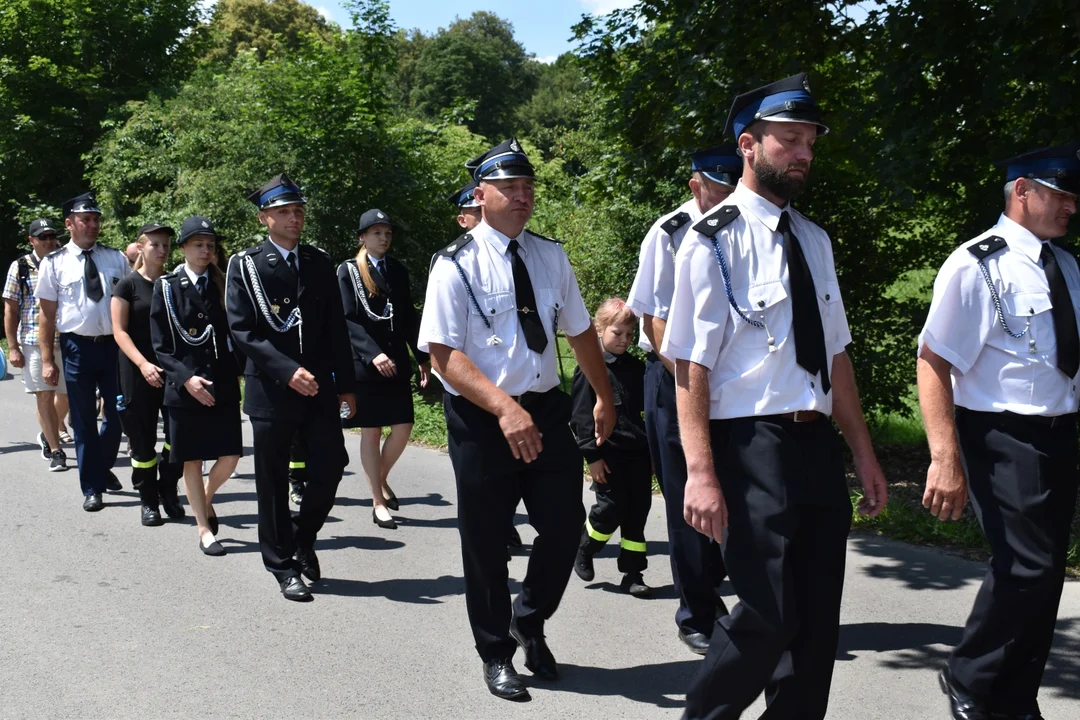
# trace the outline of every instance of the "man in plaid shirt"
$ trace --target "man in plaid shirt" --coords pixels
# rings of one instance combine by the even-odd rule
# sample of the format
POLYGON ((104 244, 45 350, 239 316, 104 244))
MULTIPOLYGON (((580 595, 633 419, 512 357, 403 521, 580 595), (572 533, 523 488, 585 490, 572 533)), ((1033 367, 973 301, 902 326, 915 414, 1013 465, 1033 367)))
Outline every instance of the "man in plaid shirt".
MULTIPOLYGON (((27 392, 36 395, 37 414, 41 431, 38 436, 43 458, 50 461, 50 471, 66 471, 66 456, 61 447, 61 440, 72 442, 63 421, 68 411, 68 399, 62 374, 55 390, 44 382, 42 375, 42 359, 39 334, 39 303, 35 297, 34 292, 38 279, 38 268, 43 257, 58 248, 57 231, 49 219, 36 219, 30 226, 28 239, 33 252, 17 259, 9 268, 3 290, 3 296, 6 308, 4 324, 9 350, 9 361, 12 367, 24 368, 22 377, 27 392)), ((59 347, 54 354, 59 357, 59 347)))

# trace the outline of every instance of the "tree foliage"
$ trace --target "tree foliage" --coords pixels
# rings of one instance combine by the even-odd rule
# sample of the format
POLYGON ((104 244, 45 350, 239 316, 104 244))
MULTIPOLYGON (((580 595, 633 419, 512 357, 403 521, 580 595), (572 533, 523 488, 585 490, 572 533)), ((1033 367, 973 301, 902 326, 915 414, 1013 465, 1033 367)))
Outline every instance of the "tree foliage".
POLYGON ((297 52, 310 37, 329 41, 334 32, 326 21, 314 7, 300 0, 219 0, 214 8, 209 27, 210 47, 204 58, 210 62, 230 62, 239 52, 252 50, 259 60, 265 60, 269 55, 297 52))

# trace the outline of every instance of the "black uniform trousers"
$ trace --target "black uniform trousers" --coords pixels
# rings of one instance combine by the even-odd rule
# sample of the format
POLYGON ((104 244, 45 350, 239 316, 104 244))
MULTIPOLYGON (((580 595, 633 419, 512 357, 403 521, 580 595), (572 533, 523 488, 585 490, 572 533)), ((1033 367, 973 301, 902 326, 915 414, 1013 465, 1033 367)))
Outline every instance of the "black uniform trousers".
POLYGON ((1075 415, 1058 417, 1051 425, 1048 418, 1025 418, 1015 414, 977 412, 958 407, 956 413, 957 429, 968 481, 970 500, 993 553, 988 572, 977 595, 961 641, 949 658, 949 669, 957 681, 996 713, 1038 713, 1037 695, 1053 638, 1064 577, 1071 522, 1077 499, 1077 428, 1075 415))
POLYGON ((506 549, 512 518, 519 501, 524 500, 530 523, 537 531, 521 591, 513 604, 513 620, 525 637, 543 636, 544 622, 554 614, 569 580, 585 515, 581 499, 582 479, 582 457, 569 426, 571 403, 568 395, 557 389, 542 393, 525 395, 522 403, 543 435, 543 450, 533 463, 515 460, 495 416, 462 397, 445 393, 444 408, 448 431, 448 449, 455 472, 458 495, 458 524, 462 547, 467 609, 478 653, 485 662, 512 657, 518 644, 509 636, 511 612, 506 549))
POLYGON ((770 416, 711 421, 710 432, 716 470, 728 508, 729 526, 723 549, 728 576, 740 601, 732 613, 717 621, 706 657, 688 692, 685 718, 715 720, 736 719, 772 681, 765 717, 813 720, 825 718, 838 640, 848 533, 852 511, 844 474, 843 456, 838 436, 828 418, 802 423, 770 416))
POLYGON ((682 632, 711 635, 718 611, 716 590, 723 581, 726 575, 721 548, 715 541, 699 533, 685 522, 683 508, 685 483, 687 478, 686 462, 679 436, 674 378, 654 355, 650 353, 645 378, 645 410, 646 430, 655 473, 665 500, 670 560, 674 586, 680 600, 675 619, 682 632))
POLYGON ((155 388, 140 377, 138 383, 123 396, 117 408, 120 421, 131 445, 132 485, 138 490, 142 504, 157 508, 162 497, 169 498, 176 496, 176 485, 183 472, 183 462, 169 462, 170 437, 167 411, 163 406, 164 388, 155 388), (157 437, 157 420, 160 415, 164 421, 164 446, 160 460, 156 449, 157 437))
POLYGON ((298 433, 294 438, 290 449, 289 466, 289 478, 291 483, 296 484, 303 484, 307 478, 307 458, 308 456, 307 449, 298 433))
POLYGON ((647 568, 645 525, 651 508, 652 496, 651 480, 652 472, 648 455, 624 455, 604 458, 609 470, 606 483, 593 483, 592 488, 596 495, 596 501, 589 513, 582 533, 581 550, 590 556, 602 549, 617 529, 620 533, 620 553, 618 559, 618 569, 624 573, 641 572, 647 568))
POLYGON ((346 453, 335 394, 331 391, 323 391, 315 398, 305 398, 303 412, 287 419, 272 419, 250 416, 253 435, 260 546, 265 567, 281 582, 291 577, 300 575, 300 567, 293 557, 298 547, 312 548, 317 535, 333 507, 345 464, 346 453), (289 474, 290 450, 297 435, 309 451, 307 459, 308 478, 298 514, 293 518, 289 505, 289 474))

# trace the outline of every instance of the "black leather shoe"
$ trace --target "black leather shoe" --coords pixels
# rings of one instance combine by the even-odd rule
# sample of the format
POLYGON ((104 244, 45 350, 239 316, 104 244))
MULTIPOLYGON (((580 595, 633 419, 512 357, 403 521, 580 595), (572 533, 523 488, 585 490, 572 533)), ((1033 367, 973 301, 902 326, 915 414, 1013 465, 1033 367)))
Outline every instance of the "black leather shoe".
POLYGON ((952 678, 947 667, 939 672, 939 684, 944 694, 948 697, 950 706, 951 716, 955 720, 991 720, 991 716, 967 690, 963 688, 952 678))
POLYGON ((105 487, 106 491, 111 492, 118 492, 123 490, 123 485, 112 471, 108 471, 108 475, 105 487))
POLYGON ((208 527, 212 533, 216 535, 219 530, 219 524, 217 516, 215 511, 211 508, 212 515, 208 513, 207 518, 208 527))
POLYGON ((592 582, 595 576, 595 573, 593 561, 593 557, 579 548, 575 559, 574 568, 575 573, 585 582, 592 582))
POLYGON ((699 655, 705 655, 708 649, 710 642, 710 638, 703 633, 695 632, 687 633, 680 629, 678 636, 680 640, 689 647, 692 652, 699 655))
POLYGON ((991 720, 1044 720, 1043 716, 1038 712, 1021 713, 1017 714, 999 713, 995 712, 991 714, 991 720))
POLYGON ((183 504, 177 495, 174 488, 174 492, 170 495, 162 493, 161 498, 161 506, 166 515, 172 519, 181 519, 185 516, 185 512, 183 504))
POLYGON ((520 535, 515 526, 511 525, 507 545, 511 548, 517 549, 522 547, 523 545, 520 535))
POLYGON ((544 680, 556 680, 558 676, 558 670, 556 661, 543 636, 535 637, 525 637, 512 621, 510 628, 510 634, 515 639, 525 652, 525 666, 537 677, 544 680))
POLYGON ((299 576, 292 576, 281 583, 281 592, 286 599, 299 602, 308 602, 314 599, 307 586, 299 576))
POLYGON ((159 526, 163 524, 162 518, 158 509, 152 506, 147 505, 143 505, 141 509, 141 524, 144 526, 159 526))
POLYGON ((650 597, 652 590, 644 581, 642 575, 642 573, 625 573, 619 586, 631 596, 642 598, 650 597))
POLYGON ((392 490, 390 490, 390 497, 384 501, 388 509, 392 511, 399 511, 400 507, 399 501, 396 496, 392 490))
POLYGON ((300 564, 302 574, 312 582, 320 581, 321 575, 321 571, 318 559, 313 547, 307 548, 298 548, 293 558, 300 564))
POLYGON ((373 523, 384 529, 396 529, 397 527, 396 521, 391 517, 387 520, 383 520, 379 518, 375 510, 373 508, 373 523))
POLYGON ((205 555, 212 556, 223 556, 227 554, 226 549, 218 542, 216 540, 208 545, 204 545, 201 538, 199 544, 200 549, 205 555))
POLYGON ((96 512, 101 510, 104 506, 101 494, 99 493, 93 493, 95 494, 86 495, 84 500, 83 507, 84 511, 91 512, 96 512))
POLYGON ((505 699, 518 700, 529 700, 528 690, 517 673, 510 659, 501 659, 483 663, 485 682, 490 692, 497 697, 505 699))

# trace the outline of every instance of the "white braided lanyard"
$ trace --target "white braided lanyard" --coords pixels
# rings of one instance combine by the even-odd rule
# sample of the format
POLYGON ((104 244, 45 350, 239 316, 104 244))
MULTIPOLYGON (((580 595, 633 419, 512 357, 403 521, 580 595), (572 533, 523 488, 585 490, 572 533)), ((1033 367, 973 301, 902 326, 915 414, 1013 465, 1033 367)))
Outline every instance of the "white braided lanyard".
POLYGON ((203 346, 208 340, 212 340, 215 360, 219 357, 216 342, 216 331, 210 321, 199 335, 192 331, 185 330, 179 320, 173 299, 171 286, 163 276, 161 283, 166 308, 170 321, 170 329, 172 336, 173 348, 176 349, 177 332, 181 340, 191 347, 203 346))
POLYGON ((374 321, 390 321, 390 330, 393 331, 393 307, 392 302, 388 299, 382 314, 376 314, 371 310, 366 289, 363 285, 362 278, 355 262, 349 262, 347 266, 352 279, 356 296, 366 313, 368 318, 374 321))
MULTIPOLYGON (((1020 339, 1029 333, 1031 322, 1030 318, 1028 318, 1024 329, 1019 332, 1015 332, 1009 327, 1002 311, 1000 297, 996 290, 991 276, 989 270, 982 259, 977 258, 977 262, 988 288, 998 318, 1001 326, 1004 332, 1013 338, 1020 339)), ((1034 337, 1029 337, 1028 344, 1029 348, 1029 352, 1034 353, 1038 351, 1034 337)))
POLYGON ((285 320, 282 320, 278 314, 274 312, 267 301, 264 290, 252 257, 248 255, 243 258, 245 286, 254 304, 272 330, 279 333, 286 333, 294 327, 298 328, 300 354, 303 354, 302 321, 301 312, 298 306, 291 311, 285 320))

